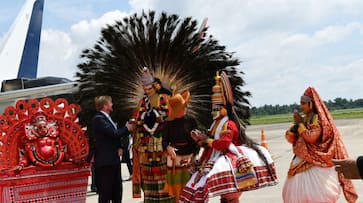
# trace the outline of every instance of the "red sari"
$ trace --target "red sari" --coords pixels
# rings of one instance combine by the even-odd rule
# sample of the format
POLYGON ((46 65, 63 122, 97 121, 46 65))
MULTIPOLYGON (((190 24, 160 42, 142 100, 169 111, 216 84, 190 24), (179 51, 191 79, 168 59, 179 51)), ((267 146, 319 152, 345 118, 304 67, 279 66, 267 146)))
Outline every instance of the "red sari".
MULTIPOLYGON (((298 131, 298 135, 294 141, 294 139, 290 140, 293 145, 293 150, 294 154, 304 160, 306 164, 302 164, 299 168, 301 169, 294 169, 290 168, 289 174, 290 176, 309 169, 310 167, 315 166, 326 168, 333 167, 332 159, 345 159, 349 157, 346 149, 343 143, 342 138, 327 108, 314 88, 310 87, 305 91, 304 95, 310 97, 312 100, 316 109, 319 127, 309 126, 308 127, 300 124, 298 131), (312 140, 311 137, 318 132, 320 136, 318 140, 312 140)), ((342 174, 339 174, 339 181, 343 191, 346 200, 350 203, 356 202, 358 196, 351 181, 344 178, 342 174)), ((289 137, 288 132, 286 137, 289 137)))

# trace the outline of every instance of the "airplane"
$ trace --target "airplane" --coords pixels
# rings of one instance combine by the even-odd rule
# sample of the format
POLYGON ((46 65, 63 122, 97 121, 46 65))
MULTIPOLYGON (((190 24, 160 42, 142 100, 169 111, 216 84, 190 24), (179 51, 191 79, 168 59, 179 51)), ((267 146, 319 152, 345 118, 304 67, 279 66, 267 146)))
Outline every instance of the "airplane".
POLYGON ((60 97, 64 97, 72 99, 72 95, 78 90, 78 83, 65 78, 53 77, 47 77, 37 78, 38 61, 40 40, 42 25, 44 2, 44 0, 26 0, 23 6, 7 34, 3 43, 0 47, 0 81, 2 81, 0 95, 0 115, 4 112, 5 107, 9 105, 14 105, 17 100, 34 98, 51 97, 54 99, 60 97))

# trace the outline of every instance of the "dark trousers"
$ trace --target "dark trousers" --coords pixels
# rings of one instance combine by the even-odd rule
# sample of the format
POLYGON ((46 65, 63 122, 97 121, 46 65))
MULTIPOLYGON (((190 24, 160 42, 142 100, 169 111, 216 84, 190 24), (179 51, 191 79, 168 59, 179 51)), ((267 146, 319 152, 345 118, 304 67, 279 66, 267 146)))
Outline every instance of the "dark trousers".
POLYGON ((123 151, 122 159, 122 163, 126 163, 127 165, 128 170, 130 175, 132 175, 133 168, 132 167, 132 160, 130 158, 130 154, 128 149, 127 149, 123 151))
POLYGON ((97 191, 96 181, 95 168, 94 163, 92 163, 91 168, 92 177, 91 190, 93 191, 97 191))
POLYGON ((121 166, 119 163, 118 165, 108 166, 95 167, 96 181, 97 188, 99 196, 98 201, 100 203, 110 203, 112 199, 112 203, 121 203, 122 196, 122 192, 121 175, 121 166))

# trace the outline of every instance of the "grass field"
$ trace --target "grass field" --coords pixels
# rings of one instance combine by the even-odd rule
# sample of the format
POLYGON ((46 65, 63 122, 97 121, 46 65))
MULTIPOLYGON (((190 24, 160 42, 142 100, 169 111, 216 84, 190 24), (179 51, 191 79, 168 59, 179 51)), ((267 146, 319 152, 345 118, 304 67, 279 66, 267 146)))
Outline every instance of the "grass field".
MULTIPOLYGON (((281 114, 273 115, 255 116, 251 115, 250 121, 251 125, 266 124, 279 123, 288 122, 292 122, 292 113, 290 114, 281 114)), ((334 119, 342 119, 359 118, 363 118, 363 108, 357 108, 353 109, 349 109, 337 110, 331 111, 331 113, 334 119)))

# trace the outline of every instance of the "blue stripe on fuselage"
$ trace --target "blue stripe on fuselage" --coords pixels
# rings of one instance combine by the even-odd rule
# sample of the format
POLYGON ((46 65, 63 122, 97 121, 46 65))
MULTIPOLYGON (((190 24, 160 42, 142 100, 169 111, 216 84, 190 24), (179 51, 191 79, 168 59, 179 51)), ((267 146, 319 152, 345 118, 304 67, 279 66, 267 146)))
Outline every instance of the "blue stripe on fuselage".
POLYGON ((36 78, 37 74, 37 70, 39 53, 40 37, 41 33, 42 21, 44 2, 44 0, 36 0, 34 4, 27 34, 22 56, 18 73, 18 78, 36 78))

